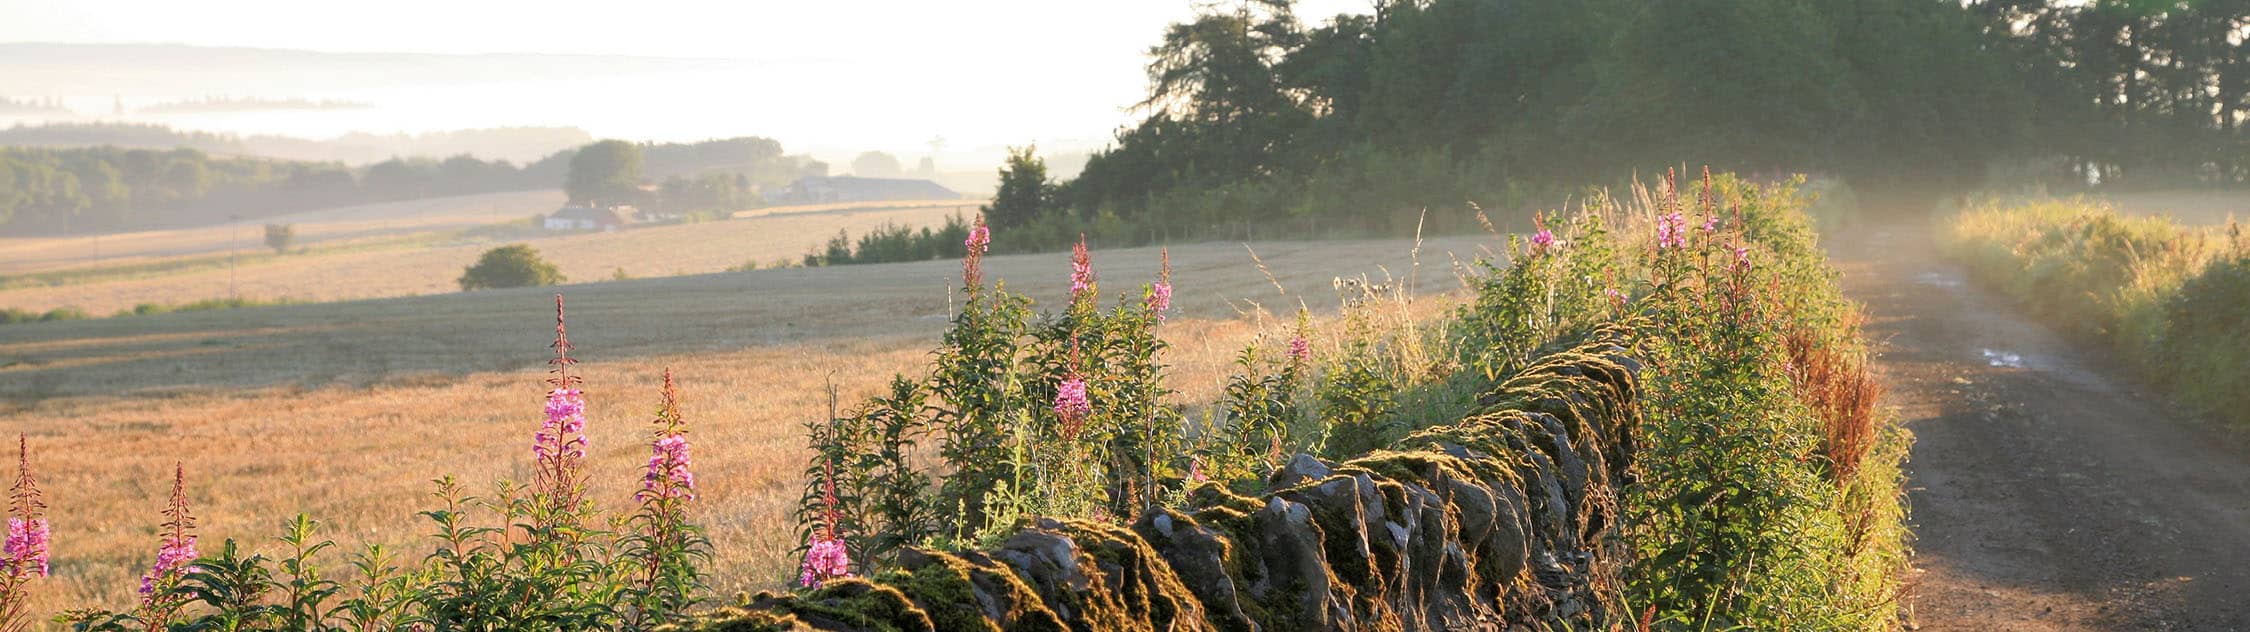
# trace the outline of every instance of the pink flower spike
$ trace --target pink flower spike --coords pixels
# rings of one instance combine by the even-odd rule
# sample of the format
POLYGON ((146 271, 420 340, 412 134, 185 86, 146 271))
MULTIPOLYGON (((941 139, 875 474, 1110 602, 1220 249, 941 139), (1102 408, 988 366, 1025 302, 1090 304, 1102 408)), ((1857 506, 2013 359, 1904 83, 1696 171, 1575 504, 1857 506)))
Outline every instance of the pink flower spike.
POLYGON ((1096 290, 1096 277, 1091 267, 1090 256, 1084 234, 1074 246, 1072 258, 1072 298, 1073 302, 1089 298, 1096 290))
POLYGON ((648 462, 644 480, 644 489, 650 496, 658 498, 694 498, 694 477, 690 469, 691 463, 690 449, 686 436, 676 434, 663 437, 652 443, 652 455, 648 462))
POLYGON ((981 220, 971 229, 964 243, 965 248, 970 252, 983 255, 989 251, 990 237, 990 232, 988 227, 984 225, 981 220))
POLYGON ((1659 217, 1657 226, 1658 246, 1659 250, 1679 247, 1684 245, 1687 234, 1684 216, 1677 210, 1659 217))
POLYGON ((1170 310, 1173 291, 1170 281, 1171 271, 1168 248, 1161 250, 1161 266, 1158 280, 1151 286, 1149 295, 1147 299, 1147 306, 1161 324, 1166 318, 1166 312, 1170 310))
POLYGON ((846 545, 841 539, 816 536, 801 562, 799 584, 809 589, 820 589, 828 580, 853 576, 849 570, 850 560, 846 545))
POLYGON ((1074 435, 1077 428, 1092 411, 1087 384, 1082 378, 1074 375, 1063 380, 1057 388, 1053 409, 1064 422, 1066 436, 1074 435))
POLYGON ((10 517, 4 550, 5 558, 0 560, 0 565, 23 571, 31 575, 43 577, 49 574, 49 526, 47 520, 40 518, 27 519, 10 517))

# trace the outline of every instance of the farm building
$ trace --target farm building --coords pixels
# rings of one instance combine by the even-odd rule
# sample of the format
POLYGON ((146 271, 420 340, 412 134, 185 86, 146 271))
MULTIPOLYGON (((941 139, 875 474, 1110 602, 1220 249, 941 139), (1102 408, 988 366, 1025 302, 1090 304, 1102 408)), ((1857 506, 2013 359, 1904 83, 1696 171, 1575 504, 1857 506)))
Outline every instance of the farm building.
POLYGON ((551 230, 595 230, 612 231, 621 228, 630 223, 629 217, 634 216, 635 210, 629 206, 604 207, 566 206, 547 215, 544 219, 544 228, 551 230))
POLYGON ((867 178, 851 176, 810 176, 800 179, 768 196, 768 203, 778 205, 873 201, 940 200, 961 198, 960 194, 929 180, 912 179, 867 178))

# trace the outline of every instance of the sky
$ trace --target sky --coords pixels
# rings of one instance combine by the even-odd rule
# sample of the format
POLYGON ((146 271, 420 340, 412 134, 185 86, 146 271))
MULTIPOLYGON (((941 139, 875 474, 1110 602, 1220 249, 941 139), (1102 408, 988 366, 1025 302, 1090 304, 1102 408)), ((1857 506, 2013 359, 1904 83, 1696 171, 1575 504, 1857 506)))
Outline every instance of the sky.
MULTIPOLYGON (((1189 18, 1198 4, 1190 0, 1073 1, 1069 0, 874 0, 686 2, 407 0, 344 3, 295 0, 0 0, 0 42, 178 44, 356 53, 427 53, 457 55, 524 53, 711 59, 733 62, 682 73, 632 73, 474 86, 418 85, 411 76, 349 86, 323 86, 310 77, 266 77, 232 70, 187 94, 145 93, 146 79, 121 87, 76 82, 49 90, 97 94, 23 94, 19 85, 10 96, 57 96, 106 105, 116 92, 141 101, 214 95, 271 98, 352 98, 387 106, 381 112, 292 121, 281 118, 167 121, 178 126, 238 132, 324 136, 350 131, 413 132, 496 124, 577 125, 602 136, 674 141, 745 133, 776 137, 792 148, 834 154, 862 148, 926 154, 928 140, 942 137, 954 151, 995 152, 999 146, 1036 142, 1069 149, 1100 144, 1135 117, 1126 108, 1144 95, 1146 52, 1168 24, 1189 18)), ((1300 0, 1297 12, 1311 24, 1344 11, 1365 12, 1370 0, 1300 0)))

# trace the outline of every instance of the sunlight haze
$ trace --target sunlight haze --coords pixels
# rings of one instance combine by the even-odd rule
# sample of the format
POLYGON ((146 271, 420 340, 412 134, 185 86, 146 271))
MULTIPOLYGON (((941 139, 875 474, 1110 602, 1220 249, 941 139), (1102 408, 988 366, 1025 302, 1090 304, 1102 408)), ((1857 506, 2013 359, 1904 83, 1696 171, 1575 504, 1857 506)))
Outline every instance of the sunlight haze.
MULTIPOLYGON (((355 74, 300 69, 180 67, 154 74, 50 72, 24 68, 56 60, 22 55, 0 59, 0 73, 14 78, 0 96, 62 98, 79 119, 104 117, 117 107, 201 97, 334 99, 369 103, 366 111, 179 117, 148 121, 207 131, 325 137, 358 131, 388 133, 522 125, 578 126, 600 137, 679 141, 739 135, 764 135, 836 163, 873 148, 917 157, 931 153, 931 140, 943 138, 942 167, 995 163, 1003 147, 1036 142, 1059 151, 1085 151, 1105 144, 1114 130, 1133 120, 1126 107, 1145 96, 1145 51, 1166 25, 1189 18, 1196 4, 1184 1, 1073 3, 996 0, 944 3, 863 1, 812 3, 679 2, 644 5, 580 2, 441 2, 418 0, 372 5, 263 1, 184 3, 120 0, 59 3, 0 1, 0 43, 161 44, 335 53, 473 55, 450 60, 447 71, 355 74), (500 65, 507 78, 490 82, 473 69, 500 65), (559 55, 639 58, 634 60, 566 59, 559 55)), ((1363 0, 1303 2, 1297 12, 1312 24, 1338 12, 1368 10, 1363 0)), ((0 116, 0 124, 38 120, 0 116)), ((167 60, 145 59, 152 71, 167 60)))

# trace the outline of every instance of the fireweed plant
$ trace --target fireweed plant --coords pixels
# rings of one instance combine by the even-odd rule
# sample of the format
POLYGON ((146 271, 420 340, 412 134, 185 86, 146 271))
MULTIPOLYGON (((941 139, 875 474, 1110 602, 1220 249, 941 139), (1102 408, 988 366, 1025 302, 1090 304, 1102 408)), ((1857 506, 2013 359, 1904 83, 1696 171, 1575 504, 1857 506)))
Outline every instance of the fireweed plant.
MULTIPOLYGON (((191 630, 649 630, 681 619, 703 599, 710 544, 693 520, 697 492, 688 427, 679 410, 677 389, 668 369, 649 430, 649 458, 638 488, 621 513, 605 512, 586 492, 585 401, 558 294, 552 365, 542 421, 530 434, 533 483, 495 482, 490 496, 476 496, 450 476, 436 481, 437 508, 421 513, 434 525, 432 550, 415 562, 377 545, 347 557, 349 570, 333 578, 320 566, 321 554, 337 545, 321 536, 318 522, 302 514, 284 523, 277 560, 228 539, 215 551, 199 550, 187 499, 184 466, 177 469, 155 560, 142 582, 140 603, 127 613, 77 609, 57 619, 77 630, 126 631, 191 630)), ((17 506, 37 507, 35 487, 30 500, 17 506)))
POLYGON ((17 632, 30 629, 32 621, 27 610, 28 592, 34 580, 46 577, 49 572, 50 527, 45 515, 46 507, 29 461, 28 438, 19 434, 18 474, 11 489, 5 544, 0 550, 0 632, 17 632))
POLYGON ((1858 399, 1839 402, 1835 394, 1870 397, 1856 307, 1842 298, 1802 210, 1811 200, 1799 192, 1800 179, 1757 187, 1723 175, 1683 186, 1674 174, 1654 188, 1634 187, 1624 200, 1597 195, 1569 218, 1545 216, 1529 244, 1512 244, 1513 266, 1486 266, 1473 283, 1477 296, 1456 315, 1457 351, 1481 373, 1503 379, 1542 348, 1610 322, 1636 331, 1636 355, 1646 361, 1642 458, 1618 501, 1626 519, 1619 546, 1631 561, 1618 599, 1659 629, 1886 629, 1892 624, 1905 560, 1899 466, 1910 438, 1858 399), (1809 357, 1839 358, 1815 373, 1797 365, 1809 357))
POLYGON ((1083 239, 1072 249, 1069 298, 1058 311, 1036 312, 1031 298, 1007 291, 1004 281, 986 284, 981 264, 994 236, 980 219, 969 232, 963 266, 963 297, 924 380, 896 377, 889 392, 829 420, 807 425, 813 456, 806 469, 809 479, 798 509, 807 553, 796 584, 811 586, 817 561, 840 556, 813 554, 813 547, 843 541, 852 573, 874 572, 905 546, 950 543, 971 544, 1001 536, 1030 516, 1065 516, 1122 520, 1181 492, 1198 466, 1187 448, 1187 422, 1181 409, 1167 404, 1159 329, 1171 308, 1172 288, 1168 251, 1152 282, 1104 307, 1095 262, 1083 239), (927 468, 910 461, 919 446, 935 443, 938 462, 927 468))

